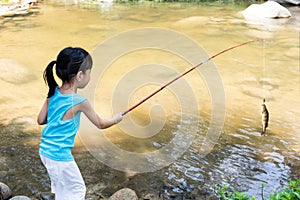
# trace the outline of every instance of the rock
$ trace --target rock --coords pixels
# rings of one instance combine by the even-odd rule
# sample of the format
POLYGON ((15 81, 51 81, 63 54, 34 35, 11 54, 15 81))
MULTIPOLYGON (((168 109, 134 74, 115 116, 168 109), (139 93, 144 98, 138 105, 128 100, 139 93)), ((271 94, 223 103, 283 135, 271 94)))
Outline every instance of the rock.
POLYGON ((12 197, 12 192, 9 187, 5 184, 1 182, 0 183, 0 199, 6 200, 12 197))
POLYGON ((120 190, 113 194, 109 199, 110 200, 138 200, 138 198, 135 192, 131 189, 127 188, 124 188, 120 190))
POLYGON ((0 59, 0 79, 7 82, 17 84, 17 83, 21 83, 27 81, 28 77, 29 74, 27 69, 15 60, 9 59, 0 59))
POLYGON ((14 124, 21 124, 27 126, 31 126, 36 125, 36 122, 34 118, 25 116, 21 116, 23 117, 20 117, 13 119, 11 123, 14 124))
POLYGON ((268 89, 264 88, 248 87, 244 87, 243 89, 242 87, 242 92, 247 95, 253 97, 261 99, 265 98, 268 99, 272 99, 272 95, 270 91, 268 89))
POLYGON ((31 198, 24 196, 16 196, 10 199, 11 200, 31 200, 31 198))
POLYGON ((40 195, 40 200, 55 200, 55 194, 51 193, 40 193, 39 197, 40 195))
POLYGON ((284 55, 290 58, 299 59, 300 54, 299 49, 300 48, 294 47, 293 48, 287 49, 287 50, 284 55))
POLYGON ((19 1, 13 1, 9 2, 7 6, 0 6, 0 16, 7 17, 12 17, 20 15, 26 15, 31 13, 29 11, 30 7, 31 7, 37 3, 37 1, 35 0, 21 0, 19 1))
POLYGON ((160 198, 158 194, 149 193, 145 195, 142 197, 142 199, 147 200, 153 200, 160 199, 160 198))
POLYGON ((287 24, 287 22, 289 22, 291 15, 290 11, 276 2, 272 1, 268 1, 262 4, 253 4, 248 7, 248 8, 241 12, 245 19, 247 24, 253 26, 258 29, 266 30, 266 26, 268 30, 270 30, 275 31, 283 25, 287 24))
POLYGON ((187 27, 189 28, 194 27, 201 26, 205 24, 209 21, 209 18, 208 17, 200 16, 190 16, 192 17, 185 18, 180 20, 176 22, 175 21, 175 26, 183 27, 187 27))
POLYGON ((0 179, 4 178, 6 176, 8 172, 6 171, 0 171, 0 179))
POLYGON ((286 8, 282 6, 278 3, 274 1, 268 1, 262 4, 253 4, 243 11, 242 10, 242 15, 247 19, 253 19, 272 18, 287 18, 291 17, 291 15, 290 11, 286 8))
POLYGON ((287 4, 300 5, 300 0, 272 0, 275 1, 281 4, 287 4))
POLYGON ((93 186, 88 188, 87 193, 87 195, 97 195, 95 196, 101 195, 102 191, 106 188, 106 185, 104 183, 100 183, 98 184, 97 184, 93 186))

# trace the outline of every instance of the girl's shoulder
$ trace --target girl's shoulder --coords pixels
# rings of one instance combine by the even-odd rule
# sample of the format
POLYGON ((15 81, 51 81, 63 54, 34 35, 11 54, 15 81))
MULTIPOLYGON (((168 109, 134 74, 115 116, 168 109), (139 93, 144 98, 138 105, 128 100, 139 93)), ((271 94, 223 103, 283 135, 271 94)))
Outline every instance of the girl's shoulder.
POLYGON ((75 93, 71 94, 62 94, 57 87, 54 94, 51 98, 50 96, 50 101, 55 104, 55 103, 62 104, 67 104, 76 105, 81 103, 85 101, 87 99, 83 95, 75 93))
POLYGON ((83 102, 88 99, 82 95, 78 94, 74 94, 73 96, 73 100, 74 104, 78 104, 83 102))

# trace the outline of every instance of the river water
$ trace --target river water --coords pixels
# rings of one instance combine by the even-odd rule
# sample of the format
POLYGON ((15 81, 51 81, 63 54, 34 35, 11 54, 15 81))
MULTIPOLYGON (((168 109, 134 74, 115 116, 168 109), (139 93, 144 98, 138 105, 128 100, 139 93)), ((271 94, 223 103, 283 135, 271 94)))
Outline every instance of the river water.
MULTIPOLYGON (((111 128, 104 133, 110 141, 120 148, 131 152, 146 153, 158 150, 170 142, 179 129, 187 136, 193 128, 195 137, 190 145, 178 159, 164 168, 143 173, 124 172, 108 167, 100 162, 88 152, 87 141, 77 139, 74 154, 81 169, 88 188, 88 196, 98 199, 107 197, 122 187, 129 187, 137 191, 138 197, 160 196, 161 199, 205 199, 214 198, 213 184, 230 184, 240 191, 245 191, 261 200, 261 183, 265 184, 264 192, 265 196, 287 185, 289 178, 300 178, 300 127, 299 123, 300 109, 299 101, 300 95, 299 33, 300 29, 299 7, 288 7, 293 16, 285 20, 276 19, 257 23, 246 21, 239 12, 248 6, 242 3, 237 4, 209 3, 163 3, 115 4, 111 5, 79 4, 46 1, 38 4, 33 13, 25 16, 0 18, 0 68, 1 72, 0 87, 1 94, 0 99, 1 140, 0 179, 11 187, 15 194, 23 194, 34 198, 38 192, 49 190, 49 183, 45 170, 39 160, 37 150, 42 127, 36 125, 35 120, 46 94, 47 89, 43 82, 42 73, 47 64, 56 57, 58 51, 67 46, 80 46, 92 52, 111 37, 119 35, 125 31, 154 27, 184 35, 195 42, 211 56, 227 48, 250 40, 261 39, 260 41, 247 45, 221 55, 212 61, 220 77, 225 98, 215 102, 225 105, 224 124, 221 131, 214 140, 212 149, 205 155, 199 151, 203 145, 203 139, 210 127, 214 100, 203 75, 192 73, 186 77, 198 105, 197 114, 182 111, 176 98, 180 95, 168 90, 159 94, 129 115, 140 126, 146 126, 153 121, 166 120, 162 127, 153 137, 143 138, 133 137, 135 133, 127 134, 117 127, 111 128), (261 104, 264 97, 270 114, 269 125, 266 136, 261 136, 261 104), (149 116, 149 110, 153 104, 161 105, 167 118, 158 114, 149 116), (183 121, 180 115, 188 116, 183 121)), ((153 63, 168 66, 180 74, 193 65, 179 55, 157 49, 144 48, 133 51, 114 59, 105 76, 93 81, 99 83, 95 93, 95 108, 102 117, 111 117, 112 88, 116 86, 118 81, 135 67, 153 63)), ((149 76, 160 79, 161 83, 141 85, 132 95, 127 106, 132 105, 175 76, 155 68, 155 72, 149 76)), ((122 159, 115 158, 118 166, 126 165, 130 158, 122 159)), ((184 52, 191 52, 191 46, 178 44, 184 52)), ((145 32, 144 41, 152 37, 151 32, 145 32)), ((150 126, 142 131, 153 131, 154 126, 150 126)), ((107 49, 123 48, 117 44, 107 49)), ((132 80, 127 80, 124 85, 130 85, 132 80)), ((112 100, 121 100, 121 94, 112 100)), ((183 105, 189 107, 189 99, 183 105)), ((129 120, 126 114, 123 121, 129 120)), ((113 157, 107 153, 105 157, 113 157)))

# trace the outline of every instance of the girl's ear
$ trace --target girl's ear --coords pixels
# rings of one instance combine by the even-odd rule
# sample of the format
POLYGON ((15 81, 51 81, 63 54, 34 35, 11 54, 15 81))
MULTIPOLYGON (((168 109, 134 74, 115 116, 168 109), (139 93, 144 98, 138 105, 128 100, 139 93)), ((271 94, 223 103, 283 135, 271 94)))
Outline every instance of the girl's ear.
POLYGON ((79 82, 83 79, 84 73, 81 71, 79 71, 76 76, 76 80, 79 82))

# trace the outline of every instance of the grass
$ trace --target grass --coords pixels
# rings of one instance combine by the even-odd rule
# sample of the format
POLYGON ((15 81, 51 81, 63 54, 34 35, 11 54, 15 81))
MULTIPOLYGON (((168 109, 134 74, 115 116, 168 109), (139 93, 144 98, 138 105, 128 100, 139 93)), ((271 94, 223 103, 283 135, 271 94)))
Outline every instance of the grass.
MULTIPOLYGON (((289 184, 287 188, 284 188, 280 191, 275 190, 274 193, 269 195, 268 197, 264 197, 263 191, 264 185, 263 183, 262 186, 262 197, 260 197, 264 200, 300 200, 300 179, 296 180, 289 180, 289 184)), ((215 191, 218 195, 218 197, 222 200, 256 200, 257 198, 258 197, 252 196, 248 196, 246 192, 239 192, 233 189, 231 189, 229 185, 223 185, 219 186, 215 186, 215 191)))

